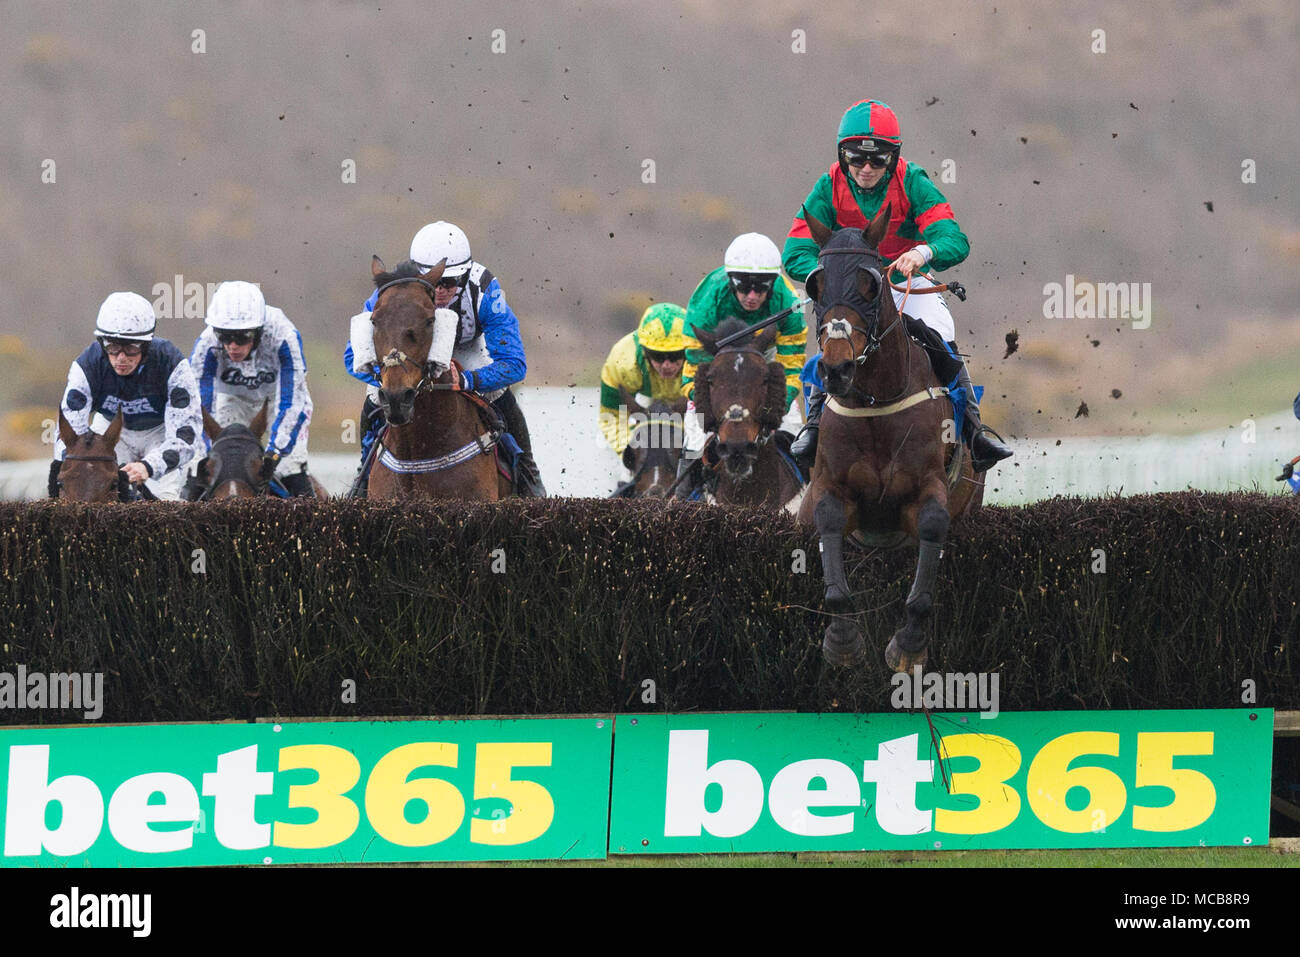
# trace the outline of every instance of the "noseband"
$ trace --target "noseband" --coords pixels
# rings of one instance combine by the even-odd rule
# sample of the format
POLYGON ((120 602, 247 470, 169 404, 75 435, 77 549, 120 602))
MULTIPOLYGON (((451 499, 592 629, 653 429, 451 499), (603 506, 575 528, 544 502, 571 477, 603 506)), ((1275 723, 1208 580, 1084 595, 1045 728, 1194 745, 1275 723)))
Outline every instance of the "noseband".
MULTIPOLYGON (((381 368, 385 369, 409 364, 421 372, 421 378, 415 388, 416 393, 459 389, 459 382, 445 383, 437 383, 431 378, 432 364, 428 362, 421 363, 394 347, 380 362, 381 368)), ((433 305, 437 310, 434 285, 421 277, 406 277, 393 280, 379 287, 376 294, 375 309, 377 309, 380 297, 385 290, 395 286, 412 283, 417 283, 425 287, 430 295, 433 305)))

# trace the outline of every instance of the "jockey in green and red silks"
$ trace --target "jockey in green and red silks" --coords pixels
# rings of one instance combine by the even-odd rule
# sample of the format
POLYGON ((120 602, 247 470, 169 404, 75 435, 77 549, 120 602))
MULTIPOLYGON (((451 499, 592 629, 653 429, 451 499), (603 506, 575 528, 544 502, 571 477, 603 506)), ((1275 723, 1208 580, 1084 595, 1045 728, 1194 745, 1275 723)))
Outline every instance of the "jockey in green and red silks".
MULTIPOLYGON (((900 284, 910 277, 914 291, 935 285, 920 274, 922 270, 945 270, 967 259, 970 246, 947 201, 923 169, 901 157, 901 131, 897 117, 886 104, 867 99, 850 107, 841 119, 837 135, 837 161, 817 181, 794 220, 784 246, 782 266, 791 278, 801 283, 818 264, 819 247, 811 235, 804 211, 831 229, 864 228, 883 206, 890 204, 890 221, 878 251, 884 260, 895 262, 889 278, 900 284)), ((940 381, 954 391, 954 404, 963 423, 963 437, 971 448, 976 471, 983 471, 1013 453, 979 419, 978 396, 957 350, 953 320, 941 293, 907 298, 907 312, 941 339, 947 355, 938 355, 938 344, 928 350, 940 381)), ((808 421, 791 451, 811 469, 815 457, 817 434, 824 395, 817 389, 810 404, 808 421)), ((894 292, 896 306, 902 304, 904 293, 894 292)))

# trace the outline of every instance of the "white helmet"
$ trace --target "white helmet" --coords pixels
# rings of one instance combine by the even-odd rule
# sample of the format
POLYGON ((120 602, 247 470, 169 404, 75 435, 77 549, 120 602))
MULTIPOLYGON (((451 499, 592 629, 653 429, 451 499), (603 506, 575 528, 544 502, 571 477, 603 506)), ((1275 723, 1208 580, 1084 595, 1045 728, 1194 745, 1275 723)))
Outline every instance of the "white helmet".
POLYGON ((752 232, 737 236, 727 248, 724 258, 725 270, 729 273, 778 273, 781 267, 781 253, 771 239, 764 235, 752 232))
POLYGON ((421 272, 426 272, 442 260, 447 260, 443 275, 447 278, 459 277, 468 272, 472 264, 470 245, 465 233, 456 225, 443 221, 439 221, 424 226, 415 236, 411 244, 409 258, 421 267, 421 272))
POLYGON ((212 297, 207 310, 206 322, 216 330, 259 330, 264 326, 266 310, 264 297, 257 285, 244 281, 229 281, 221 284, 212 297))
POLYGON ((152 341, 156 323, 153 307, 143 296, 132 292, 115 292, 108 296, 98 311, 95 333, 97 337, 147 342, 152 341))

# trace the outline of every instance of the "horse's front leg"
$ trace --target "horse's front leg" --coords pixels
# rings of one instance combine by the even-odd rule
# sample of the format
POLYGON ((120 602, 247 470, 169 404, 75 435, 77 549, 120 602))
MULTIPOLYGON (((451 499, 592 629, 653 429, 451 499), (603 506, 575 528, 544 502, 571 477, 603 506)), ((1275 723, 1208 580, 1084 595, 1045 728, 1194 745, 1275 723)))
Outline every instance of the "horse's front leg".
POLYGON ((933 592, 940 558, 945 544, 950 522, 944 494, 926 497, 921 504, 905 507, 902 516, 905 528, 919 540, 919 551, 915 578, 906 602, 906 621, 890 640, 885 653, 886 662, 894 671, 907 673, 917 666, 924 666, 927 656, 928 636, 925 628, 933 607, 933 592))
POLYGON ((824 609, 834 617, 826 629, 823 644, 823 655, 830 664, 843 667, 858 665, 866 655, 865 642, 861 632, 850 616, 853 612, 851 595, 843 562, 843 539, 853 507, 847 505, 828 489, 815 506, 814 516, 820 540, 821 556, 826 588, 824 599, 824 609))

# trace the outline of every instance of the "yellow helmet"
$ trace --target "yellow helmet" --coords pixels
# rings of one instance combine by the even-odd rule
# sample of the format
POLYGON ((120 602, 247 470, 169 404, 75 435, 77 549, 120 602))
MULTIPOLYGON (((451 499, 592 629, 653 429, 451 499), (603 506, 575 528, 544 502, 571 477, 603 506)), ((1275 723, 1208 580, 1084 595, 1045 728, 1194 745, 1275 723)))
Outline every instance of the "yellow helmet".
POLYGON ((636 332, 637 341, 642 348, 654 352, 679 352, 687 349, 687 339, 684 333, 685 311, 681 306, 669 303, 658 303, 648 308, 643 315, 636 332))

